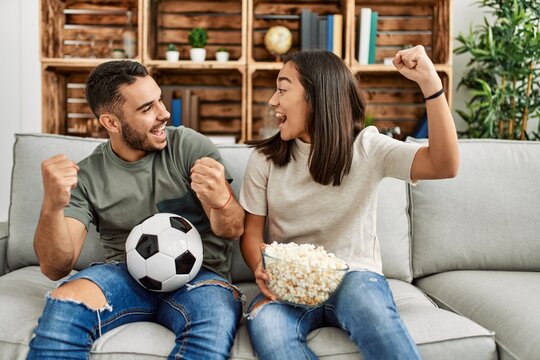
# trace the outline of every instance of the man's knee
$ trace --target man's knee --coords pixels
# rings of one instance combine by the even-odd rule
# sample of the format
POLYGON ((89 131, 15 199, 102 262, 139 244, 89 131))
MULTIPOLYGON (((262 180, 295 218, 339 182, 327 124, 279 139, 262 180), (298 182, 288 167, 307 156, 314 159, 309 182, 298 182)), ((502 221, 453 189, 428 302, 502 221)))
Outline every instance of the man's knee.
POLYGON ((71 300, 82 303, 92 309, 97 310, 101 309, 106 306, 106 298, 102 291, 96 284, 89 280, 83 279, 77 279, 63 284, 51 292, 51 298, 65 300, 71 300))

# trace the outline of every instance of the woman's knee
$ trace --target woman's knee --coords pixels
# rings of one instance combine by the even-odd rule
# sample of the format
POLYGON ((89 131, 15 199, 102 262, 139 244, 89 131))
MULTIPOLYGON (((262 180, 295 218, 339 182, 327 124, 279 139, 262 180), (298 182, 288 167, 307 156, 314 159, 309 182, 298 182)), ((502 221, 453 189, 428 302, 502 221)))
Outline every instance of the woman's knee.
POLYGON ((307 320, 308 316, 304 316, 306 312, 296 308, 263 298, 258 298, 251 305, 247 324, 250 340, 259 358, 264 359, 316 359, 316 357, 306 344, 306 337, 311 328, 311 321, 307 320), (302 321, 303 318, 307 322, 302 321))
POLYGON ((63 284, 51 292, 50 296, 54 299, 65 300, 71 300, 78 303, 82 303, 92 309, 97 310, 104 308, 106 306, 107 302, 102 290, 96 284, 89 280, 85 279, 75 279, 75 280, 67 282, 63 284))
POLYGON ((373 316, 377 318, 386 313, 391 314, 395 312, 395 305, 391 291, 385 278, 379 274, 367 272, 354 272, 347 275, 341 287, 336 294, 336 295, 330 302, 337 310, 339 314, 343 311, 347 314, 358 314, 358 316, 373 316))
POLYGON ((251 305, 249 309, 247 320, 248 327, 250 334, 257 337, 270 338, 272 342, 276 345, 282 342, 286 342, 290 338, 290 334, 297 334, 296 328, 300 317, 293 314, 294 309, 289 309, 288 306, 262 297, 255 300, 251 305))

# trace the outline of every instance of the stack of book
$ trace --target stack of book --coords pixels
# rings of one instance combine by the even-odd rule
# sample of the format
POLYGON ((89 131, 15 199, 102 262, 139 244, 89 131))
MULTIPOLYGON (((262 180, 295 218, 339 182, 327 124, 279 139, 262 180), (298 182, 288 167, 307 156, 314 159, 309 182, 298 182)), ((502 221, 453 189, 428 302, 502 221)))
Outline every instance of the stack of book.
POLYGON ((372 8, 361 8, 358 19, 358 31, 357 42, 358 46, 357 59, 360 65, 375 64, 376 62, 376 42, 377 34, 378 12, 372 11, 372 8))
POLYGON ((199 129, 199 100, 197 95, 192 94, 191 89, 172 86, 164 86, 162 89, 163 102, 170 113, 170 125, 178 127, 182 125, 198 131, 199 129))
POLYGON ((301 50, 314 49, 328 50, 334 53, 339 57, 343 56, 343 14, 336 14, 320 15, 308 9, 303 9, 300 16, 301 36, 301 50))

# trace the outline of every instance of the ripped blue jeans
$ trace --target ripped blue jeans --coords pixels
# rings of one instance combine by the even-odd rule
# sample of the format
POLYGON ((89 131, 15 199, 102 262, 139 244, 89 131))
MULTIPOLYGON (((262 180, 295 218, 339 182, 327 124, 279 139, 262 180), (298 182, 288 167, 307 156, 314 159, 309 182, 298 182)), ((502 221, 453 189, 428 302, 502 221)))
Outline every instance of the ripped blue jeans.
POLYGON ((156 322, 168 328, 176 334, 175 346, 170 353, 169 359, 227 359, 235 337, 237 327, 242 311, 242 294, 225 279, 212 271, 202 268, 196 277, 190 283, 174 292, 160 293, 149 291, 140 286, 130 275, 124 263, 106 263, 92 266, 72 276, 68 281, 83 278, 94 282, 104 293, 107 303, 101 310, 95 310, 74 301, 53 299, 49 295, 43 312, 30 345, 29 359, 88 359, 93 343, 104 333, 126 323, 141 321, 156 322))
POLYGON ((406 360, 421 359, 419 352, 399 316, 388 284, 383 275, 367 271, 352 271, 347 274, 337 291, 320 307, 306 307, 294 306, 279 302, 266 300, 261 293, 255 298, 250 306, 247 324, 251 342, 259 358, 263 360, 270 359, 318 359, 313 351, 307 346, 306 339, 309 332, 315 329, 328 326, 342 328, 357 346, 366 360, 402 359, 406 360))

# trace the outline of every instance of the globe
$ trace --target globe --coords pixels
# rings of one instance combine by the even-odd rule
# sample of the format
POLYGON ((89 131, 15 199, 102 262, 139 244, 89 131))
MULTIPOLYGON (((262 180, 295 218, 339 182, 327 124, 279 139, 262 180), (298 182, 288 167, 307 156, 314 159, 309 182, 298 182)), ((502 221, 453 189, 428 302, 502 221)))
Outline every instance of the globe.
POLYGON ((267 50, 272 54, 277 57, 284 54, 291 48, 292 44, 292 35, 289 29, 283 26, 274 26, 269 28, 265 35, 264 39, 264 43, 267 50))

